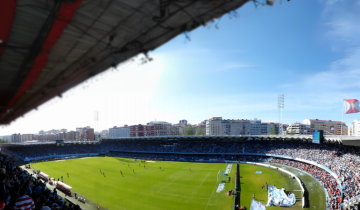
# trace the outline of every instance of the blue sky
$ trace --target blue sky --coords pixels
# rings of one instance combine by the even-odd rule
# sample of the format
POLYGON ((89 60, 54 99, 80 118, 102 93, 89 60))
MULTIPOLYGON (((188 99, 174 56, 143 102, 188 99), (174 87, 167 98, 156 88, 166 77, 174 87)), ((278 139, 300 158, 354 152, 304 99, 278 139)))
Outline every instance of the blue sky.
MULTIPOLYGON (((120 125, 143 124, 155 119, 175 123, 182 119, 186 119, 191 123, 198 123, 206 119, 216 116, 233 119, 246 119, 259 118, 266 122, 271 121, 278 121, 277 97, 280 92, 286 94, 284 116, 284 123, 300 122, 306 118, 333 120, 341 120, 342 99, 347 98, 360 99, 360 12, 360 1, 350 0, 292 0, 288 2, 284 0, 281 5, 278 0, 273 7, 267 6, 257 9, 252 2, 237 10, 238 18, 226 15, 211 25, 199 28, 189 33, 190 41, 182 34, 149 54, 154 57, 154 61, 144 65, 138 65, 138 61, 121 65, 116 70, 112 69, 67 92, 62 99, 56 98, 8 126, 0 130, 0 135, 11 134, 15 132, 26 133, 35 133, 42 129, 63 128, 73 130, 78 126, 95 126, 93 114, 95 110, 99 111, 98 130, 120 125), (83 103, 90 97, 97 97, 97 101, 93 103, 83 103)), ((344 116, 344 121, 348 123, 360 117, 358 113, 344 116)))

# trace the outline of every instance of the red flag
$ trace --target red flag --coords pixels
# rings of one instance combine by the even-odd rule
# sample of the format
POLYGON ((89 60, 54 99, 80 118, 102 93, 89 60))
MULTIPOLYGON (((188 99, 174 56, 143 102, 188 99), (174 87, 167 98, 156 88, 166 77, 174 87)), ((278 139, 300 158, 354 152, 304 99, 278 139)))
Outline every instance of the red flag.
POLYGON ((343 100, 345 101, 345 114, 358 113, 360 109, 359 105, 359 101, 356 99, 347 99, 343 100))

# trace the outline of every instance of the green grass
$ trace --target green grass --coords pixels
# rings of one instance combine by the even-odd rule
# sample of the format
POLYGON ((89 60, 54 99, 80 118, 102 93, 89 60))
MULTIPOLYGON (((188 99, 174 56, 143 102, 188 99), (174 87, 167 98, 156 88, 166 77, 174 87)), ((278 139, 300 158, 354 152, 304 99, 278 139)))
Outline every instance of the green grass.
POLYGON ((75 159, 63 161, 55 161, 32 164, 31 167, 47 174, 51 177, 57 178, 64 177, 64 182, 73 187, 72 190, 100 205, 109 209, 124 209, 128 210, 143 209, 151 210, 164 209, 204 209, 209 210, 214 209, 223 209, 230 210, 233 204, 233 196, 227 196, 226 192, 234 188, 236 164, 233 164, 231 172, 232 181, 225 184, 225 190, 219 193, 215 193, 220 182, 217 175, 220 170, 224 170, 228 164, 222 163, 199 163, 177 162, 163 162, 145 163, 146 167, 144 170, 144 164, 134 163, 130 162, 130 167, 128 167, 127 159, 108 157, 97 157, 95 158, 75 159), (106 178, 100 173, 100 169, 105 172, 106 178), (124 173, 124 177, 120 175, 120 169, 124 173), (68 171, 70 175, 68 179, 66 175, 68 171))
POLYGON ((291 167, 278 164, 271 164, 278 166, 287 170, 293 173, 300 178, 303 182, 309 194, 308 196, 310 208, 311 207, 314 209, 326 209, 326 200, 325 196, 324 189, 320 184, 320 183, 313 178, 313 177, 306 173, 300 170, 291 167))
MULTIPOLYGON (((285 187, 287 192, 288 191, 295 194, 297 201, 294 206, 288 207, 277 207, 273 206, 269 207, 266 207, 266 209, 281 209, 298 210, 302 209, 302 201, 297 199, 301 199, 301 191, 296 191, 301 189, 299 185, 295 179, 291 179, 288 175, 284 173, 280 174, 280 171, 260 166, 245 164, 240 164, 240 172, 241 194, 240 201, 242 206, 246 206, 249 210, 251 202, 253 193, 255 193, 256 200, 261 202, 266 205, 267 201, 268 194, 266 188, 262 191, 262 186, 267 182, 270 186, 275 184, 277 188, 285 187), (256 171, 262 171, 262 174, 255 174, 256 171)), ((289 167, 282 167, 288 170, 295 174, 301 179, 302 179, 309 192, 310 206, 315 206, 316 209, 325 209, 325 195, 320 184, 313 178, 305 173, 296 170, 289 167)))

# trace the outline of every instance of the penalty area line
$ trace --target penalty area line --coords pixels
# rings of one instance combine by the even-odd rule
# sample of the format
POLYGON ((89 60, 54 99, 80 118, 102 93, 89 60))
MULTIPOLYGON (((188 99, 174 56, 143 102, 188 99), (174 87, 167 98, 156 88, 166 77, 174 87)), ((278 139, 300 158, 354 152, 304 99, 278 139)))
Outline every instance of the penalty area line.
POLYGON ((174 196, 188 198, 197 199, 201 199, 206 200, 210 198, 206 198, 196 197, 186 196, 175 194, 167 193, 159 192, 157 193, 164 194, 174 196))
POLYGON ((216 182, 215 186, 212 192, 211 197, 210 197, 205 209, 206 210, 210 202, 214 192, 217 186, 218 182, 216 182))
POLYGON ((206 179, 209 175, 211 173, 209 172, 208 174, 201 183, 200 185, 202 185, 202 184, 206 179))
POLYGON ((179 177, 168 184, 158 191, 156 192, 158 193, 167 187, 180 178, 187 173, 187 172, 183 174, 179 177))

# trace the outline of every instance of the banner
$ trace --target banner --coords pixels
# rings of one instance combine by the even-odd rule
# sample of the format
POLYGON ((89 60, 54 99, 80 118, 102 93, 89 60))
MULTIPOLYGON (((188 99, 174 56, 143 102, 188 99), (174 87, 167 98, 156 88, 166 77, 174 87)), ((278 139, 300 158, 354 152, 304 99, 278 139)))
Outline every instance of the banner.
POLYGON ((258 202, 253 199, 251 203, 250 210, 264 210, 266 209, 264 204, 263 204, 260 202, 258 202))
POLYGON ((225 172, 225 175, 227 175, 231 172, 232 164, 228 164, 230 165, 227 165, 225 172))
POLYGON ((284 206, 288 207, 294 205, 296 201, 295 195, 293 194, 286 195, 285 190, 284 188, 280 189, 278 189, 275 187, 271 185, 269 185, 268 188, 268 202, 266 206, 272 206, 270 205, 279 206, 284 206))

